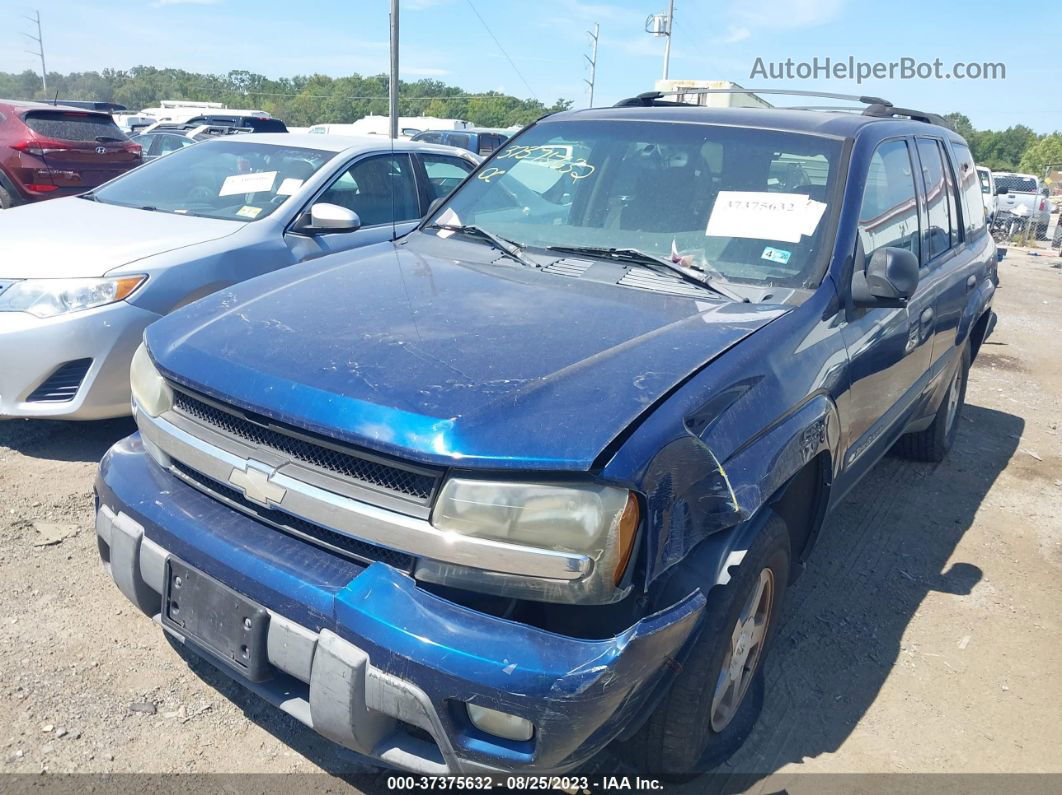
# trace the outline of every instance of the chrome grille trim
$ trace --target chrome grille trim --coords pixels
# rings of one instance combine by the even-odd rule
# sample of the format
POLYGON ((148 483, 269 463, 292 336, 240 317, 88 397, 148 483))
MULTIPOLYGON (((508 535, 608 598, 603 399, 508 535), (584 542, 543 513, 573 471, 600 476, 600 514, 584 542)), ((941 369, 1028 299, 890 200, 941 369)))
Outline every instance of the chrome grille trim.
MULTIPOLYGON (((593 568, 593 561, 586 555, 529 547, 437 530, 427 521, 373 505, 303 482, 277 470, 268 475, 269 485, 283 491, 276 504, 268 500, 266 506, 355 539, 401 552, 408 555, 492 572, 573 582, 587 578, 593 568)), ((169 470, 174 460, 212 480, 226 484, 236 471, 246 472, 263 464, 259 460, 240 457, 193 435, 163 417, 152 417, 137 409, 135 416, 140 432, 156 461, 169 470)))
POLYGON ((166 414, 166 419, 190 433, 243 458, 253 458, 301 480, 350 497, 426 519, 443 474, 441 470, 394 462, 381 456, 354 449, 262 418, 258 419, 237 409, 174 387, 174 409, 166 414))

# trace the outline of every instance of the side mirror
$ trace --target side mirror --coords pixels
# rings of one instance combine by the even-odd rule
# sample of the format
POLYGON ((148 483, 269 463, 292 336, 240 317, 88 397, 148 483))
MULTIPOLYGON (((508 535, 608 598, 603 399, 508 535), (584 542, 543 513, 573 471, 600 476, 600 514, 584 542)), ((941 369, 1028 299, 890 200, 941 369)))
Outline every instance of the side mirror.
POLYGON ((919 261, 913 253, 906 249, 895 247, 883 247, 874 251, 864 271, 857 270, 852 276, 852 298, 858 306, 895 308, 904 306, 916 290, 919 279, 919 261))
POLYGON ((1006 185, 996 186, 995 195, 1003 195, 1009 193, 1009 189, 1006 185))
POLYGON ((318 202, 311 207, 308 219, 304 216, 298 227, 300 231, 311 232, 348 232, 358 230, 361 226, 361 221, 356 212, 341 206, 324 202, 318 202))

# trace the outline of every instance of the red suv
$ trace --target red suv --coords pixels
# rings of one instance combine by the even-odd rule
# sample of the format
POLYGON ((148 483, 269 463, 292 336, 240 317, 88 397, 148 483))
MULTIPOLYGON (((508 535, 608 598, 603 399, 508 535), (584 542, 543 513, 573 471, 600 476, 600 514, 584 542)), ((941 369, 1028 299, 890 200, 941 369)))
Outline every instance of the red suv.
POLYGON ((0 100, 0 210, 28 202, 82 193, 142 163, 141 147, 128 139, 109 114, 35 102, 0 100))

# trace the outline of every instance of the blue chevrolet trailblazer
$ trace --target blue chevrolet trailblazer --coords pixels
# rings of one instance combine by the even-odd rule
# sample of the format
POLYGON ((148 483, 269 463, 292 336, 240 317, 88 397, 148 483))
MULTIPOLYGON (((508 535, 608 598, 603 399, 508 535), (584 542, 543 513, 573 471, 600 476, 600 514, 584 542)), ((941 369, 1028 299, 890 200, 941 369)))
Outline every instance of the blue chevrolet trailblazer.
POLYGON ((613 742, 646 774, 680 778, 708 769, 731 755, 751 731, 764 698, 764 665, 788 586, 809 554, 825 516, 888 449, 938 462, 953 444, 971 363, 992 327, 997 265, 970 148, 937 117, 867 97, 862 112, 700 107, 646 94, 609 108, 547 116, 505 143, 406 237, 259 277, 196 302, 150 326, 130 370, 138 431, 106 453, 97 483, 99 553, 121 591, 173 637, 323 736, 385 764, 425 774, 559 773, 573 769, 613 742))

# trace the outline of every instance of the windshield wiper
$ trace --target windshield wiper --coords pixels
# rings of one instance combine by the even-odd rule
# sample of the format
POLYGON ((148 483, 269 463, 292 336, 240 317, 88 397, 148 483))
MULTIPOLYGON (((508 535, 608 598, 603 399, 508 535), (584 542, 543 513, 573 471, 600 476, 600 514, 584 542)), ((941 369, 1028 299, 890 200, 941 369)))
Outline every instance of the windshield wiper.
POLYGON ((701 276, 697 273, 678 264, 669 259, 633 248, 598 247, 588 246, 546 246, 547 250, 561 253, 582 254, 590 256, 608 257, 613 259, 642 265, 658 272, 663 269, 678 276, 686 281, 706 288, 732 301, 746 303, 750 300, 707 276, 701 276))
POLYGON ((528 267, 539 268, 539 264, 523 255, 519 244, 490 232, 478 226, 472 225, 435 223, 427 225, 427 228, 443 230, 475 236, 487 241, 510 258, 528 267))

